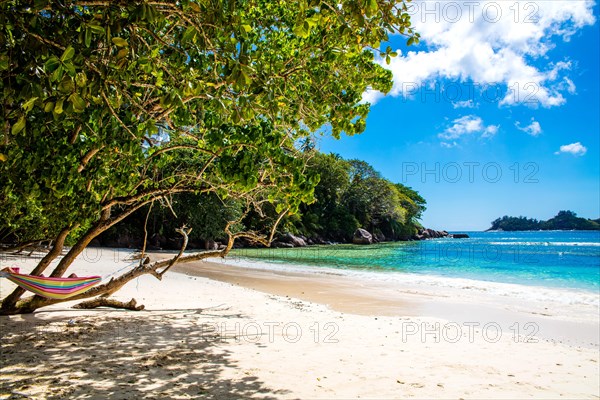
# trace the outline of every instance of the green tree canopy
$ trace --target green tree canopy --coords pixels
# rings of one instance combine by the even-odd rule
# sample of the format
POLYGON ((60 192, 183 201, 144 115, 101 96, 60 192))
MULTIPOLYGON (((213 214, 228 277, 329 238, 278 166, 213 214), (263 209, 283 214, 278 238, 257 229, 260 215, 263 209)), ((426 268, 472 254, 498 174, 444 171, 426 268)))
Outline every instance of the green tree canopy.
POLYGON ((533 230, 600 230, 600 225, 598 221, 577 217, 577 213, 570 211, 560 211, 557 215, 546 221, 539 221, 535 219, 530 219, 522 216, 518 217, 514 217, 504 216, 492 221, 490 230, 518 231, 533 230))
MULTIPOLYGON (((79 253, 99 234, 148 203, 180 193, 214 193, 221 198, 235 198, 247 210, 260 211, 268 203, 281 215, 297 210, 301 203, 312 199, 316 178, 305 173, 305 155, 296 148, 296 143, 326 125, 336 137, 363 132, 369 105, 359 101, 367 87, 387 92, 391 87, 391 73, 372 61, 375 53, 394 31, 406 34, 412 42, 416 40, 404 2, 381 0, 325 2, 304 0, 291 5, 285 1, 76 1, 12 0, 0 4, 0 88, 3 94, 0 136, 0 234, 13 240, 55 239, 54 250, 32 272, 41 274, 67 239, 74 245, 51 274, 60 277, 79 253)), ((254 233, 230 231, 231 224, 225 229, 230 239, 225 255, 237 236, 261 238, 254 233)), ((36 298, 20 308, 27 311, 49 303, 36 298)), ((3 303, 4 309, 13 308, 18 295, 3 303)), ((383 56, 393 55, 388 47, 383 56)))
POLYGON ((401 184, 395 184, 384 178, 368 163, 358 160, 345 160, 334 154, 325 154, 314 152, 308 164, 308 171, 321 177, 314 191, 315 202, 302 206, 299 216, 292 226, 302 226, 300 232, 310 237, 317 236, 336 241, 350 241, 356 228, 362 227, 384 236, 389 240, 406 239, 413 237, 419 225, 418 221, 425 206, 425 200, 415 191, 401 184))

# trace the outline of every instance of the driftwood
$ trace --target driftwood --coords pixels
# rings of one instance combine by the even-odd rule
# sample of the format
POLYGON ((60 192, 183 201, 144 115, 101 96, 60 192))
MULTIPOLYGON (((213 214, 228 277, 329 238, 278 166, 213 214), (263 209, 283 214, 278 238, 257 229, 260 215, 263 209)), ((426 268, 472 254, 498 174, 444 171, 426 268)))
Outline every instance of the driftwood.
POLYGON ((143 304, 138 306, 136 300, 132 298, 129 302, 125 303, 117 300, 104 297, 101 296, 94 299, 77 304, 72 308, 81 309, 92 309, 100 307, 107 307, 137 311, 143 310, 145 308, 143 304))

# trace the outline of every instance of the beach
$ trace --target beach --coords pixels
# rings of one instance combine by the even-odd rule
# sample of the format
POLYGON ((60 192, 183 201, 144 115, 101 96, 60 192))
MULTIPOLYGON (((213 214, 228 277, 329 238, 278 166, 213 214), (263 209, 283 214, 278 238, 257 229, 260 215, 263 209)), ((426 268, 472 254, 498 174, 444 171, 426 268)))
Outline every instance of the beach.
MULTIPOLYGON (((39 310, 35 314, 0 317, 1 351, 0 398, 257 398, 261 399, 400 398, 599 398, 598 303, 582 302, 541 289, 522 287, 537 296, 521 298, 518 286, 469 286, 451 282, 378 280, 327 270, 319 274, 300 269, 277 269, 240 259, 202 261, 176 266, 160 281, 149 275, 130 282, 112 297, 126 301, 134 297, 146 310, 137 312, 108 309, 71 310, 72 303, 64 303, 39 310)), ((88 274, 106 275, 132 267, 131 250, 87 249, 70 270, 81 276, 88 274)), ((3 259, 2 267, 18 265, 26 271, 35 259, 3 259)), ((0 295, 4 297, 15 286, 1 279, 0 295)), ((166 256, 158 253, 152 259, 166 256)))

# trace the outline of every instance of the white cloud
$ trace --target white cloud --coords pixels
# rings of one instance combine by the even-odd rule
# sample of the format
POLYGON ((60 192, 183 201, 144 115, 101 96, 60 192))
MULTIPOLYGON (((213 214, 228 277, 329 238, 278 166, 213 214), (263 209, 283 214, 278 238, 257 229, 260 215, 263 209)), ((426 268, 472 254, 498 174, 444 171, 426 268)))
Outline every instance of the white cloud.
POLYGON ((478 134, 481 138, 489 138, 495 135, 498 131, 499 126, 493 125, 485 126, 484 121, 478 116, 472 115, 468 115, 456 119, 452 121, 452 125, 446 128, 443 132, 438 134, 438 137, 443 140, 441 144, 444 147, 454 147, 458 144, 454 141, 453 144, 446 142, 449 141, 458 139, 465 136, 478 134))
POLYGON ((479 106, 471 99, 467 100, 454 102, 452 104, 454 109, 461 108, 476 108, 479 106))
POLYGON ((380 100, 384 95, 380 92, 375 90, 368 89, 362 94, 362 98, 361 102, 364 103, 369 103, 374 104, 380 100))
POLYGON ((524 126, 523 128, 518 120, 515 124, 515 125, 518 129, 532 136, 536 137, 540 135, 542 131, 541 125, 533 118, 532 117, 530 125, 524 126))
POLYGON ((560 150, 554 153, 555 154, 567 153, 571 154, 575 156, 582 156, 587 152, 587 148, 580 143, 580 142, 560 146, 560 150))
MULTIPOLYGON (((390 66, 381 60, 381 65, 393 71, 394 85, 390 93, 394 96, 415 94, 415 88, 421 88, 429 82, 443 78, 464 82, 474 82, 481 89, 491 85, 500 92, 496 97, 486 99, 501 105, 512 105, 522 102, 532 106, 540 105, 546 107, 559 106, 565 102, 564 92, 575 93, 575 85, 566 75, 572 66, 570 60, 547 60, 549 50, 555 46, 552 40, 567 41, 582 27, 595 24, 593 0, 574 1, 562 0, 534 2, 498 1, 458 2, 415 0, 410 7, 412 23, 421 35, 421 45, 392 59, 390 66)), ((453 99, 451 103, 471 101, 464 92, 461 99, 453 99)))
POLYGON ((458 147, 458 143, 455 141, 454 141, 450 143, 446 142, 440 142, 440 145, 445 148, 449 148, 458 147))
POLYGON ((498 131, 499 126, 494 125, 490 125, 485 128, 481 136, 483 138, 487 138, 495 136, 498 131))

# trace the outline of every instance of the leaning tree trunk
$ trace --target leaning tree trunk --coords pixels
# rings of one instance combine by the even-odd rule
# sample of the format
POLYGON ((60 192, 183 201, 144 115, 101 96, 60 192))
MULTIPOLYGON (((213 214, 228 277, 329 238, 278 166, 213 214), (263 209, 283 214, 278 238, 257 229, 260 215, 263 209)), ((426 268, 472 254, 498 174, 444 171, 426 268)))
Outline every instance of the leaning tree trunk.
POLYGON ((150 274, 160 280, 169 269, 178 262, 187 262, 196 261, 211 257, 225 257, 232 248, 235 238, 242 235, 236 235, 230 236, 227 246, 221 250, 198 253, 185 256, 183 254, 188 242, 188 235, 190 231, 183 228, 176 231, 184 236, 183 244, 178 254, 173 258, 146 264, 142 263, 138 266, 116 278, 112 278, 109 282, 94 287, 78 295, 70 297, 66 299, 52 299, 46 298, 36 295, 17 301, 15 307, 8 311, 0 310, 0 314, 9 315, 30 313, 39 308, 68 301, 97 298, 93 300, 84 302, 76 306, 78 308, 91 308, 105 306, 135 310, 140 310, 144 308, 142 304, 138 306, 134 299, 126 303, 107 298, 120 289, 128 282, 138 277, 146 274, 150 274))
MULTIPOLYGON (((158 261, 151 263, 142 263, 137 267, 116 278, 112 278, 109 282, 94 287, 80 294, 64 299, 51 299, 36 295, 16 301, 11 307, 0 308, 0 315, 8 315, 32 313, 39 308, 64 302, 98 297, 98 300, 87 301, 80 304, 78 308, 89 308, 106 306, 136 310, 144 309, 143 305, 138 306, 134 299, 126 303, 106 299, 130 281, 145 274, 150 274, 160 280, 167 271, 178 262, 187 262, 196 261, 211 257, 225 257, 233 247, 236 238, 244 237, 263 244, 268 247, 272 241, 277 227, 287 210, 279 215, 267 239, 257 234, 250 232, 239 233, 233 234, 229 229, 232 222, 228 223, 224 231, 228 236, 228 243, 224 249, 199 253, 183 256, 188 242, 188 235, 191 230, 184 227, 177 230, 184 238, 182 246, 178 254, 171 259, 158 261)), ((132 207, 115 218, 110 219, 110 209, 104 211, 101 218, 93 225, 59 263, 50 276, 59 278, 95 237, 147 203, 145 202, 132 207)), ((39 264, 34 271, 38 270, 39 264)))
MULTIPOLYGON (((147 203, 141 202, 120 213, 119 215, 113 218, 110 217, 111 211, 110 206, 103 210, 99 218, 86 232, 60 261, 50 275, 52 277, 62 277, 78 256, 82 253, 92 240, 105 231, 116 224, 147 203)), ((19 300, 25 292, 22 288, 18 288, 2 301, 0 308, 0 315, 6 315, 26 313, 30 313, 41 307, 57 303, 62 301, 50 299, 37 295, 21 300, 19 300)), ((63 230, 59 235, 53 248, 38 264, 30 274, 35 275, 41 274, 56 257, 60 255, 64 246, 64 242, 70 230, 63 230)), ((69 298, 63 301, 73 300, 75 298, 69 298)))
MULTIPOLYGON (((61 254, 64 247, 64 243, 71 230, 70 226, 69 228, 65 228, 60 232, 56 238, 53 246, 49 253, 44 256, 30 274, 35 275, 39 275, 44 272, 51 262, 57 258, 61 254)), ((0 313, 9 313, 14 310, 17 302, 25 292, 24 288, 18 287, 1 302, 0 313)))
POLYGON ((92 240, 113 225, 109 222, 110 214, 110 209, 106 209, 102 214, 99 220, 93 225, 88 230, 77 242, 61 260, 57 266, 52 272, 50 276, 53 277, 61 277, 80 254, 82 253, 92 240))

